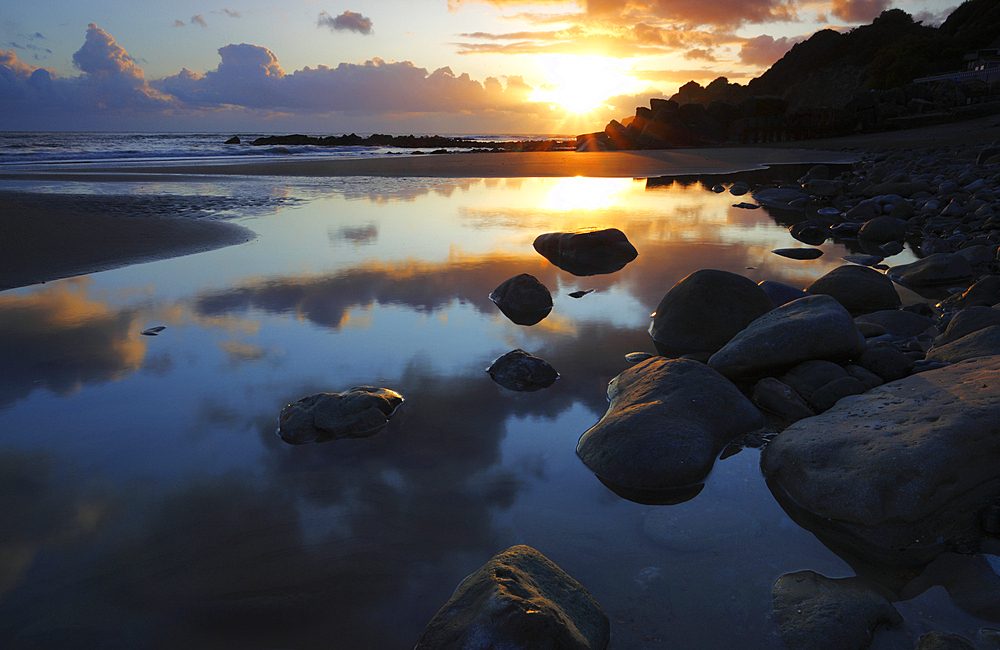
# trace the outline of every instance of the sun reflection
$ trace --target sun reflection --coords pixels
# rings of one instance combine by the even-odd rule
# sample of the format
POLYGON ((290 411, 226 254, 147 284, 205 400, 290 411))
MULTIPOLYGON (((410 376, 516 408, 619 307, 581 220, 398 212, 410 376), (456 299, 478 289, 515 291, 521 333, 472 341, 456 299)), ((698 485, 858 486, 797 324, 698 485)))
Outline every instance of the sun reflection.
POLYGON ((560 179, 548 193, 542 204, 546 209, 563 211, 576 210, 599 210, 608 208, 622 202, 623 195, 635 189, 633 180, 626 178, 607 178, 568 177, 560 179))
POLYGON ((545 102, 558 105, 572 113, 585 113, 601 107, 607 98, 628 92, 636 83, 635 78, 622 71, 618 60, 610 57, 574 55, 540 55, 535 58, 546 80, 547 84, 536 89, 530 97, 530 101, 545 102))

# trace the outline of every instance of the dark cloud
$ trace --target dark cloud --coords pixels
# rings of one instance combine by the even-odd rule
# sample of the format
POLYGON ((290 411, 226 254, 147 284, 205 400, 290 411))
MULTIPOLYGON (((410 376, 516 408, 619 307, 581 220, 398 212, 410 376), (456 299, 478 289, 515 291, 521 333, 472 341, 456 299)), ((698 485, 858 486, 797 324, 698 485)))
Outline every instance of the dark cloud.
POLYGON ((743 63, 764 68, 769 67, 784 55, 798 41, 784 37, 776 39, 768 35, 762 35, 745 41, 739 53, 739 58, 743 63))
POLYGON ((318 18, 317 25, 320 27, 326 27, 334 31, 351 31, 366 35, 372 33, 372 21, 359 13, 353 12, 348 10, 338 16, 333 17, 325 11, 321 12, 318 18))
POLYGON ((710 62, 714 62, 718 60, 716 58, 709 50, 698 48, 696 48, 685 52, 684 57, 688 59, 698 59, 710 62))
POLYGON ((893 0, 832 0, 832 6, 831 13, 838 18, 850 23, 869 23, 883 11, 887 9, 891 4, 893 0))
POLYGON ((207 28, 207 24, 202 15, 198 14, 200 15, 195 15, 191 17, 190 21, 192 25, 196 24, 207 28))

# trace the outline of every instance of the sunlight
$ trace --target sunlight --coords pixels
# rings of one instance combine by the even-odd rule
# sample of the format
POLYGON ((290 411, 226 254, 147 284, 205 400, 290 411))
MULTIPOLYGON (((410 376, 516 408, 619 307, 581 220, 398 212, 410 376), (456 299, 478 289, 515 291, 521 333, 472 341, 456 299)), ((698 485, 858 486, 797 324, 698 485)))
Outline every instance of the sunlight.
POLYGON ((634 184, 632 178, 607 178, 569 177, 559 179, 556 185, 550 191, 544 201, 543 206, 551 210, 567 211, 572 210, 594 210, 603 209, 616 204, 620 200, 621 195, 632 189, 634 184))
POLYGON ((547 102, 558 105, 573 113, 584 113, 598 109, 607 98, 627 92, 636 80, 621 70, 617 59, 598 56, 566 55, 538 55, 536 60, 543 73, 547 83, 534 91, 530 97, 531 101, 547 102))

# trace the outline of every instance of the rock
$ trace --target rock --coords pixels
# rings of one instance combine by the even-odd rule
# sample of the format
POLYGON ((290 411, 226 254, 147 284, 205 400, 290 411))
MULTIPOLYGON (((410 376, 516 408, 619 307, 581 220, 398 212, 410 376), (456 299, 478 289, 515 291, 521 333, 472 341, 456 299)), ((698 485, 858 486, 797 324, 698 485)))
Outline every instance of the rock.
POLYGON ((752 196, 758 203, 769 207, 800 210, 809 202, 809 195, 797 190, 781 188, 765 188, 753 193, 752 196))
POLYGON ((866 391, 883 384, 883 380, 877 375, 862 367, 857 365, 849 364, 851 365, 844 366, 844 370, 851 376, 859 380, 865 387, 866 391))
POLYGON ((879 325, 896 340, 907 339, 922 334, 935 325, 935 320, 912 312, 898 309, 882 310, 858 316, 855 320, 860 327, 862 323, 866 323, 879 325))
POLYGON ((933 631, 920 636, 914 650, 977 650, 975 645, 970 641, 961 635, 955 634, 933 631))
POLYGON ((821 220, 810 219, 802 221, 790 226, 789 231, 790 235, 797 240, 810 245, 815 246, 819 245, 823 243, 832 236, 832 232, 828 223, 821 220))
POLYGON ((725 271, 708 269, 697 271, 683 278, 666 293, 657 308, 649 332, 660 354, 672 358, 684 356, 705 360, 751 322, 772 308, 772 302, 764 290, 746 277, 725 271))
POLYGON ((855 255, 851 255, 843 256, 842 259, 851 263, 869 267, 873 267, 881 263, 884 259, 884 257, 880 255, 870 255, 859 254, 855 255))
POLYGON ((550 386, 558 379, 559 374, 552 366, 542 359, 517 349, 500 356, 487 370, 493 381, 510 390, 517 391, 534 391, 550 386))
POLYGON ((532 243, 536 251, 558 267, 574 275, 583 276, 614 273, 636 258, 638 253, 622 231, 614 228, 577 232, 559 232, 540 235, 532 243))
POLYGON ((944 346, 976 331, 995 325, 1000 325, 1000 310, 983 306, 973 306, 964 309, 955 314, 953 318, 949 321, 945 331, 934 339, 934 346, 944 346))
POLYGON ((743 209, 747 209, 752 210, 758 209, 760 206, 756 204, 744 202, 740 202, 742 203, 735 204, 734 203, 732 207, 743 209))
POLYGON ((823 251, 816 248, 783 248, 772 250, 771 252, 778 255, 792 259, 803 260, 810 260, 819 258, 823 255, 823 251))
POLYGON ((845 361, 861 354, 865 349, 865 340, 848 312, 833 298, 822 294, 799 299, 777 308, 755 320, 709 359, 708 364, 725 376, 732 378, 767 375, 811 359, 823 359, 833 361, 845 361))
POLYGON ((773 607, 778 616, 782 639, 789 650, 864 650, 870 647, 875 630, 882 625, 901 625, 904 619, 890 602, 891 595, 878 586, 859 577, 831 579, 811 571, 801 571, 780 576, 772 588, 773 607))
POLYGON ((553 303, 549 290, 533 276, 525 272, 509 279, 501 284, 488 296, 512 322, 523 325, 532 325, 543 319, 551 310, 553 303))
POLYGON ((241 140, 238 136, 234 136, 229 139, 225 141, 225 144, 230 145, 237 145, 241 144, 241 140))
POLYGON ((863 314, 886 309, 895 309, 901 305, 901 300, 891 280, 879 272, 864 266, 844 265, 834 269, 807 286, 806 291, 811 294, 821 294, 831 296, 853 314, 863 314))
POLYGON ((737 196, 741 196, 745 194, 750 191, 749 185, 742 181, 737 181, 730 187, 729 191, 732 195, 737 196))
POLYGON ((987 146, 982 149, 977 157, 976 165, 981 165, 986 164, 987 160, 1000 154, 1000 146, 994 143, 994 144, 987 146))
POLYGON ((413 650, 470 650, 474 648, 503 648, 513 650, 545 649, 604 650, 610 637, 610 622, 606 613, 586 589, 538 551, 528 546, 514 546, 495 556, 478 570, 463 580, 452 596, 433 617, 416 642, 413 650))
POLYGON ((936 253, 909 264, 894 266, 887 271, 887 276, 903 285, 918 286, 930 286, 965 281, 969 280, 973 275, 973 271, 968 259, 956 253, 936 253))
POLYGON ((1000 325, 993 325, 973 332, 942 346, 935 345, 927 351, 926 358, 931 361, 939 361, 952 363, 984 356, 1000 355, 1000 325))
POLYGON ((874 243, 880 243, 902 241, 906 234, 906 223, 890 216, 879 216, 868 221, 863 225, 858 233, 858 237, 874 243))
POLYGON ((593 288, 588 290, 580 290, 568 293, 568 295, 573 298, 578 299, 583 297, 593 292, 593 288))
POLYGON ((846 184, 842 181, 815 178, 806 182, 803 187, 806 193, 813 195, 825 197, 834 197, 843 194, 846 189, 846 184))
POLYGON ((995 379, 1000 370, 1000 355, 974 359, 901 379, 844 400, 825 413, 795 423, 771 440, 761 455, 761 468, 778 500, 795 520, 822 538, 824 543, 883 566, 921 566, 951 546, 973 542, 979 537, 979 515, 1000 492, 1000 395, 995 389, 995 379))
POLYGON ((760 408, 792 422, 815 415, 814 411, 806 403, 799 394, 786 384, 775 378, 770 377, 759 380, 752 391, 752 401, 760 408))
POLYGON ((633 352, 625 355, 626 361, 633 364, 641 362, 653 357, 654 355, 644 352, 633 352))
POLYGON ((707 476, 721 450, 736 437, 763 426, 763 417, 753 404, 729 381, 703 364, 689 359, 667 359, 658 357, 639 363, 611 380, 608 390, 609 408, 601 420, 582 435, 577 446, 577 453, 586 466, 605 481, 631 489, 648 490, 667 490, 696 483, 707 476))
POLYGON ((894 182, 890 183, 883 183, 871 185, 867 187, 862 191, 862 195, 872 198, 885 195, 897 195, 903 198, 909 198, 918 193, 928 191, 930 188, 928 184, 923 182, 894 182))
POLYGON ((765 280, 757 284, 761 287, 770 298, 774 306, 777 307, 802 297, 810 295, 803 290, 785 284, 773 281, 765 280))
POLYGON ((873 323, 866 322, 855 319, 855 322, 862 334, 867 339, 886 336, 889 335, 883 326, 873 323))
POLYGON ((809 403, 816 412, 821 413, 831 408, 843 398, 864 393, 868 389, 861 381, 851 376, 846 376, 823 385, 810 396, 809 403))
POLYGON ((973 284, 965 291, 960 294, 953 295, 939 303, 939 307, 944 310, 965 309, 974 306, 989 306, 1000 304, 1000 276, 990 275, 982 278, 973 284))
POLYGON ((403 400, 402 396, 392 390, 369 386, 358 386, 341 393, 319 393, 301 399, 285 407, 280 413, 277 433, 286 443, 301 444, 312 442, 324 442, 345 437, 354 438, 370 436, 384 426, 403 400))
POLYGON ((815 359, 796 364, 779 378, 807 401, 808 401, 812 394, 826 384, 849 376, 846 370, 841 366, 833 362, 815 359))
POLYGON ((913 368, 913 361, 906 356, 890 343, 881 342, 872 344, 857 360, 856 364, 876 375, 885 382, 889 382, 904 378, 910 374, 913 368))

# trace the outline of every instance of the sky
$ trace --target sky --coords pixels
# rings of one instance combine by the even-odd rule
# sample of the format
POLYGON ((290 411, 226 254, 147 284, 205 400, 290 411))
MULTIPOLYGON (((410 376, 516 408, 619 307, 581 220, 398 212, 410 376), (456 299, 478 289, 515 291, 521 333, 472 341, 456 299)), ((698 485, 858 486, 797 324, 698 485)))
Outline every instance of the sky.
POLYGON ((572 135, 601 129, 611 119, 626 118, 654 97, 669 97, 690 79, 705 85, 720 76, 744 84, 767 69, 790 48, 822 28, 845 30, 868 23, 884 9, 900 8, 927 25, 939 25, 960 0, 504 0, 171 0, 51 1, 8 3, 0 17, 0 131, 46 130, 258 132, 572 135))

